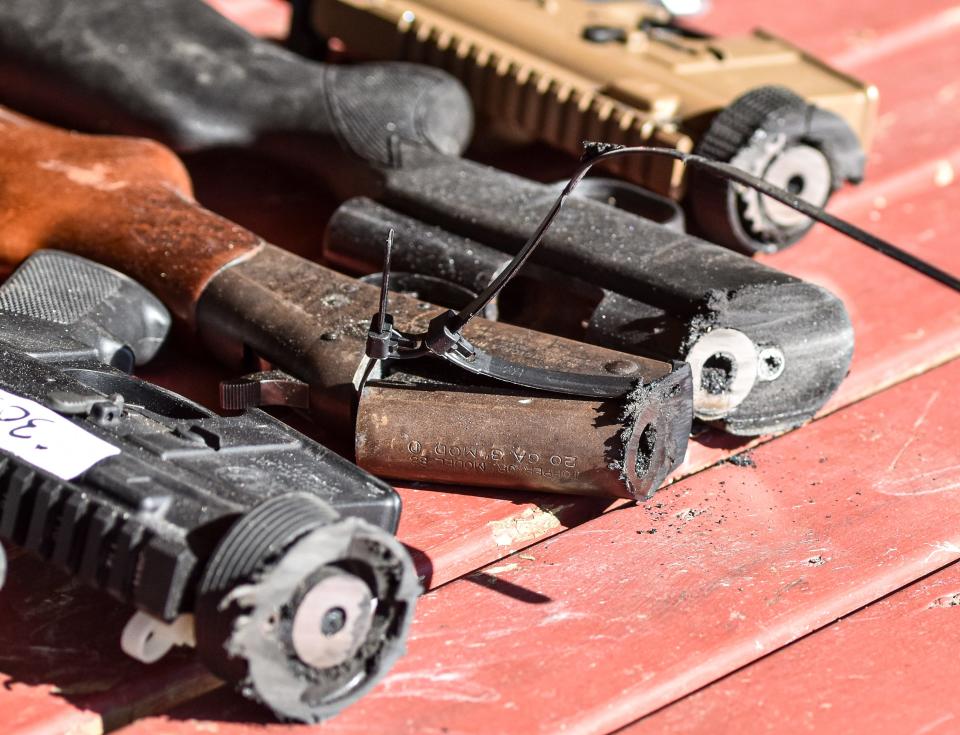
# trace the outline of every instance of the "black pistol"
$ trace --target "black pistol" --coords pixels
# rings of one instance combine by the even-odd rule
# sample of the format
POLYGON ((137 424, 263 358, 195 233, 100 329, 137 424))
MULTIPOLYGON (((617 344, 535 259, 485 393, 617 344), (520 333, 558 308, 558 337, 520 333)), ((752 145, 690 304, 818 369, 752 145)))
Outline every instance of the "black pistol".
POLYGON ((420 588, 411 558, 394 536, 401 504, 392 488, 258 409, 227 418, 126 372, 154 356, 169 330, 170 314, 154 296, 128 277, 75 255, 46 249, 31 256, 0 290, 0 535, 137 610, 120 637, 125 652, 151 663, 176 644, 194 645, 207 668, 283 718, 312 722, 334 714, 369 690, 400 656, 420 588))

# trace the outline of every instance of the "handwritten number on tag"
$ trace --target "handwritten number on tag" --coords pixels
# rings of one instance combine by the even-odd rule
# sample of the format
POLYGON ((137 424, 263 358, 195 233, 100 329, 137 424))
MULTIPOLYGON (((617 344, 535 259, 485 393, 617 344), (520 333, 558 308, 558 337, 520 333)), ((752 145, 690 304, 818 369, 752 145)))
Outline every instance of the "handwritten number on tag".
POLYGON ((121 450, 65 417, 38 403, 0 388, 0 452, 10 453, 64 480, 73 479, 103 459, 120 454, 121 450))
POLYGON ((17 405, 8 405, 0 408, 0 422, 5 422, 20 421, 30 416, 30 412, 26 409, 17 405), (4 415, 8 409, 11 409, 22 412, 19 416, 8 417, 4 415))
MULTIPOLYGON (((14 404, 8 404, 0 408, 0 422, 8 423, 13 422, 25 422, 7 431, 9 437, 25 440, 31 440, 35 438, 33 430, 39 428, 40 423, 52 424, 53 420, 31 416, 31 412, 22 406, 14 404)), ((36 448, 46 448, 38 444, 36 448)))
POLYGON ((39 418, 31 418, 23 425, 15 427, 8 432, 11 437, 22 439, 33 439, 35 436, 31 433, 22 433, 32 429, 38 428, 38 423, 46 423, 50 424, 54 422, 47 419, 39 418))

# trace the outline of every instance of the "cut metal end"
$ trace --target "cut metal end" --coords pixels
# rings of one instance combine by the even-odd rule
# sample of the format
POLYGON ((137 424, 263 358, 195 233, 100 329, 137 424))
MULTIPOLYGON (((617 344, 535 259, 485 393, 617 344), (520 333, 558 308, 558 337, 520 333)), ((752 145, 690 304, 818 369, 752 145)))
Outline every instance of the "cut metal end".
POLYGON ((724 418, 740 405, 750 393, 758 379, 758 349, 751 339, 738 329, 720 328, 706 333, 697 340, 686 356, 692 375, 695 416, 703 420, 716 420, 724 418))
POLYGON ((691 424, 691 382, 689 366, 676 362, 670 374, 639 386, 622 398, 589 400, 518 389, 495 394, 481 388, 429 386, 423 383, 404 383, 390 379, 368 383, 360 394, 355 445, 357 464, 375 474, 405 480, 544 491, 566 494, 643 498, 653 493, 683 460, 691 424))
POLYGON ((652 383, 640 385, 626 397, 625 409, 622 418, 624 425, 620 434, 623 450, 621 477, 625 482, 632 498, 638 500, 649 498, 664 482, 670 473, 681 464, 685 456, 692 416, 691 410, 693 390, 690 367, 684 363, 674 363, 674 372, 652 383))

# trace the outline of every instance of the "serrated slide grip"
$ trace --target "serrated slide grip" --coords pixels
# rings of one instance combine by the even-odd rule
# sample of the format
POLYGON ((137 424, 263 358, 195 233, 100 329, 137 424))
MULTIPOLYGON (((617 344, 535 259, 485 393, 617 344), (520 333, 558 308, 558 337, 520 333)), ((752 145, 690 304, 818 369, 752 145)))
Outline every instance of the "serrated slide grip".
POLYGON ((35 356, 50 362, 74 353, 78 345, 93 349, 102 363, 131 367, 131 352, 134 364, 144 364, 154 356, 162 344, 170 328, 171 315, 160 301, 139 283, 112 269, 76 255, 54 250, 43 250, 35 253, 0 287, 0 313, 3 317, 0 339, 20 347, 35 356))

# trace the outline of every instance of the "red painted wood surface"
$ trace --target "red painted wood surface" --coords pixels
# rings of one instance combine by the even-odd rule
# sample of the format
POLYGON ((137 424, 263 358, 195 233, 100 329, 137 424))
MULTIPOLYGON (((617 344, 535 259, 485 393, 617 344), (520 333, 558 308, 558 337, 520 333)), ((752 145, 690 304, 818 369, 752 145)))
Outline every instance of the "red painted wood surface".
MULTIPOLYGON (((960 558, 960 462, 957 455, 956 405, 960 399, 960 362, 953 362, 754 450, 755 468, 724 465, 679 482, 650 503, 611 512, 431 593, 421 601, 407 653, 386 681, 364 699, 322 727, 324 733, 606 733, 655 710, 923 576, 960 558)), ((147 719, 125 730, 126 735, 201 733, 231 718, 236 697, 223 693, 164 717, 147 719)), ((262 731, 260 724, 238 725, 220 730, 235 735, 262 731)), ((272 725, 270 733, 303 732, 303 727, 272 725)), ((255 716, 243 705, 242 720, 255 716)))
POLYGON ((674 735, 714 734, 720 732, 818 732, 822 733, 885 732, 943 735, 956 732, 960 722, 960 659, 955 654, 960 643, 960 565, 956 563, 728 677, 623 730, 623 735, 647 735, 668 732, 674 735))
POLYGON ((713 2, 708 14, 703 19, 692 19, 692 23, 717 34, 739 34, 750 28, 761 27, 787 39, 809 52, 828 57, 844 68, 864 59, 899 53, 907 47, 917 46, 955 31, 960 19, 955 3, 950 0, 935 0, 919 3, 879 3, 874 0, 848 0, 842 3, 833 3, 828 0, 814 0, 795 6, 764 0, 737 0, 733 2, 713 2))
MULTIPOLYGON (((184 699, 181 683, 187 673, 192 686, 204 686, 198 667, 186 651, 178 652, 157 666, 148 667, 117 653, 118 632, 130 614, 125 608, 106 602, 100 593, 84 588, 36 558, 13 551, 0 603, 0 731, 7 733, 70 733, 84 734, 98 732, 104 722, 128 721, 141 712, 159 709, 184 699)), ((213 683, 207 678, 207 689, 213 683)))
POLYGON ((251 32, 264 37, 280 39, 285 37, 289 28, 291 11, 290 4, 284 0, 205 0, 212 6, 236 23, 241 24, 251 32))
MULTIPOLYGON (((948 3, 926 0, 911 5, 817 1, 791 7, 757 0, 726 0, 699 24, 729 33, 758 23, 845 64, 844 68, 877 84, 881 91, 881 125, 865 185, 838 197, 832 209, 953 271, 960 271, 960 257, 953 246, 960 195, 952 173, 959 166, 955 76, 960 48, 945 39, 957 21, 948 3)), ((858 341, 853 371, 830 406, 833 410, 956 356, 960 342, 960 308, 956 297, 872 253, 819 230, 796 247, 769 259, 773 265, 826 285, 844 298, 854 320, 858 341)), ((595 500, 476 491, 441 492, 401 488, 406 508, 399 536, 415 550, 421 571, 436 586, 599 515, 609 504, 595 500)), ((0 723, 10 713, 35 712, 13 732, 62 732, 80 722, 91 732, 105 720, 110 727, 156 705, 147 694, 167 696, 171 702, 206 684, 199 668, 176 659, 159 667, 134 667, 136 675, 118 677, 106 691, 87 698, 55 694, 56 673, 84 660, 99 661, 98 670, 132 671, 115 644, 125 612, 95 594, 100 603, 84 608, 98 627, 79 640, 72 626, 52 621, 46 633, 47 658, 33 675, 0 692, 0 723)), ((189 160, 203 202, 248 225, 271 240, 303 253, 314 253, 330 203, 314 184, 291 171, 205 154, 189 160)), ((209 403, 216 401, 213 387, 223 370, 205 361, 185 377, 181 360, 194 352, 186 342, 166 355, 147 375, 209 403)), ((472 582, 461 582, 423 600, 418 626, 432 624, 434 607, 454 589, 469 606, 475 595, 491 594, 472 582)), ((90 593, 39 580, 36 591, 67 607, 87 603, 90 593)), ((729 453, 730 449, 694 442, 684 472, 691 472, 729 453)), ((663 498, 746 471, 720 467, 664 493, 663 498)), ((585 671, 567 677, 585 687, 617 689, 627 684, 585 671)), ((211 702, 228 707, 243 721, 261 716, 229 695, 218 695, 211 702)), ((447 691, 447 673, 440 669, 436 681, 411 679, 404 690, 447 691)), ((668 538, 654 534, 662 553, 685 558, 684 534, 668 538)), ((803 451, 782 460, 788 481, 804 476, 803 451)), ((850 457, 859 456, 860 442, 841 433, 831 439, 850 457)), ((439 654, 442 643, 420 653, 424 667, 450 658, 439 654)), ((517 687, 516 702, 520 708, 539 683, 530 680, 517 687)), ((769 444, 807 441, 818 425, 769 444)), ((602 566, 610 561, 585 540, 581 550, 602 566)), ((570 590, 594 583, 594 574, 564 580, 570 590)), ((584 526, 584 532, 635 511, 620 511, 584 526)), ((877 590, 887 578, 884 574, 863 582, 865 590, 877 590)), ((540 655, 547 661, 558 652, 541 638, 540 655)), ((2 595, 14 609, 27 603, 6 590, 2 595)), ((479 709, 474 731, 484 731, 485 710, 479 709)), ((559 646, 575 645, 577 631, 570 630, 559 646)), ((219 0, 216 5, 241 10, 246 3, 219 0)), ((254 28, 264 29, 264 16, 247 16, 254 28)), ((848 598, 820 601, 825 612, 848 598)), ((857 460, 847 457, 845 471, 857 472, 857 460)), ((534 563, 514 558, 498 566, 534 563)), ((863 421, 881 425, 885 418, 876 415, 863 421)), ((692 676, 700 672, 696 661, 688 664, 692 676)), ((0 671, 18 671, 3 660, 0 671)), ((660 575, 647 581, 661 585, 660 575)), ((556 542, 568 543, 566 532, 556 542)))

